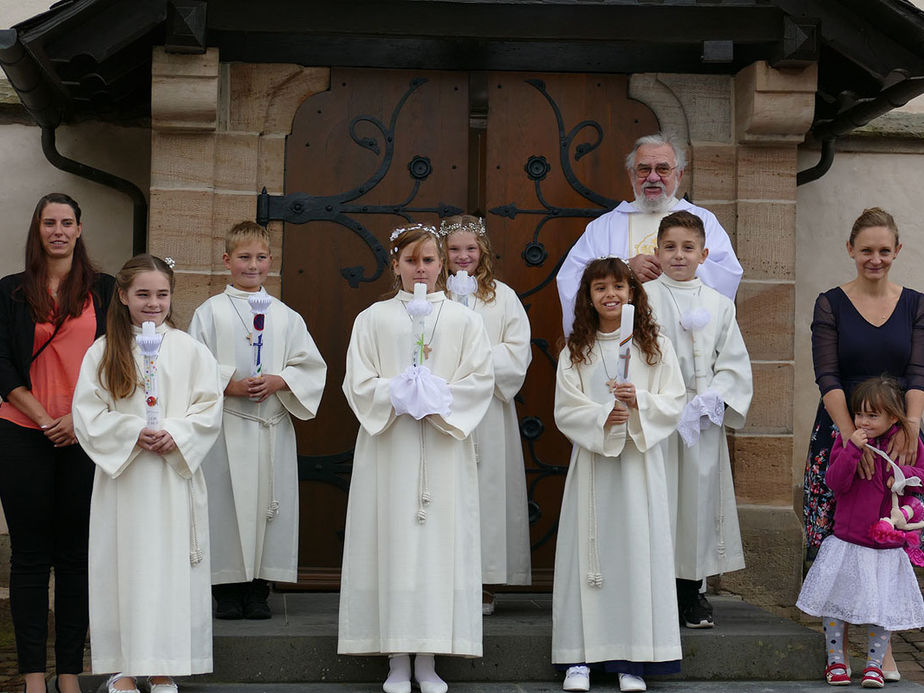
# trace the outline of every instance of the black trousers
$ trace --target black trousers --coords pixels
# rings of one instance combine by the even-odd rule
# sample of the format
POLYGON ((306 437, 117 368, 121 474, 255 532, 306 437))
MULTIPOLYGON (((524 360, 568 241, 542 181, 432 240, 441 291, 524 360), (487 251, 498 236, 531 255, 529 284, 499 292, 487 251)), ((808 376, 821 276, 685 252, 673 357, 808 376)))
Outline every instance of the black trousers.
POLYGON ((0 496, 10 533, 11 550, 10 604, 15 633, 20 673, 44 672, 46 665, 49 578, 51 566, 55 568, 55 645, 56 669, 58 674, 77 674, 83 670, 83 651, 88 625, 88 583, 87 579, 89 511, 94 469, 93 463, 78 445, 55 449, 41 431, 22 427, 0 419, 0 496))

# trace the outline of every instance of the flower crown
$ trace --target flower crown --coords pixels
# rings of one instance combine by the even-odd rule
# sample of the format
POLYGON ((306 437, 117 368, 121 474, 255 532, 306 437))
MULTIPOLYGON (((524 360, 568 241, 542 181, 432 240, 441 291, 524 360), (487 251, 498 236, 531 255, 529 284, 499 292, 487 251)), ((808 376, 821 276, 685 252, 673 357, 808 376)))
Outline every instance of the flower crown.
POLYGON ((634 272, 626 259, 616 254, 609 254, 607 255, 602 255, 595 258, 592 258, 585 263, 585 269, 591 264, 596 261, 601 260, 617 259, 623 262, 628 270, 630 275, 634 276, 634 272))
POLYGON ((433 225, 421 223, 414 223, 395 228, 389 237, 389 241, 393 244, 391 251, 392 254, 396 254, 398 250, 394 245, 396 240, 405 233, 413 231, 424 231, 432 235, 434 239, 438 241, 440 237, 440 233, 433 225))
POLYGON ((449 223, 445 220, 441 221, 439 232, 440 237, 446 237, 458 232, 469 232, 483 237, 486 233, 485 220, 481 217, 475 217, 473 221, 457 221, 449 223))

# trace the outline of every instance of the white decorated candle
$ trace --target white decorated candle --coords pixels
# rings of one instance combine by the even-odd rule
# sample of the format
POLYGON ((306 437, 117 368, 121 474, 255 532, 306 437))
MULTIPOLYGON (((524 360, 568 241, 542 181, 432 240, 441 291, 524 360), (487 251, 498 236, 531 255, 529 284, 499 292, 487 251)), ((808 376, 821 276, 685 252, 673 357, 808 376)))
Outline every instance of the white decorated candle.
POLYGON ((426 300, 427 290, 427 285, 423 283, 414 283, 414 299, 426 300))
POLYGON ((164 335, 157 334, 155 323, 147 321, 142 323, 142 333, 136 336, 136 341, 142 354, 146 417, 146 427, 152 430, 160 430, 160 414, 157 369, 157 356, 164 335))
POLYGON ((633 304, 624 304, 622 308, 620 326, 619 349, 619 364, 617 370, 617 380, 620 382, 629 382, 628 371, 629 373, 630 350, 633 333, 635 309, 633 304))

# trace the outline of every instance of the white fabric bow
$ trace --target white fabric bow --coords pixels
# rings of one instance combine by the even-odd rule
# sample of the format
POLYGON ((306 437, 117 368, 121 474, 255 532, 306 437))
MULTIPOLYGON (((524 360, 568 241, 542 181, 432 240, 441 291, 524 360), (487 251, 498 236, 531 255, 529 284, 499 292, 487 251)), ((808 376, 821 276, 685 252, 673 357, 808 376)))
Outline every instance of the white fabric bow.
POLYGON ((905 486, 918 487, 922 487, 922 481, 918 476, 906 477, 901 469, 885 452, 867 444, 865 446, 888 462, 892 469, 893 475, 893 484, 891 488, 892 492, 902 496, 905 486))
POLYGON ((687 447, 691 447, 697 443, 701 432, 711 424, 721 426, 724 419, 724 401, 714 389, 708 389, 703 394, 695 396, 684 408, 677 430, 687 447))
POLYGON ((445 417, 451 413, 452 395, 447 383, 444 379, 434 374, 426 367, 415 363, 390 380, 389 387, 391 401, 397 415, 409 414, 418 421, 429 414, 438 414, 445 417))
POLYGON ((686 330, 691 330, 696 331, 705 327, 711 321, 711 314, 705 308, 697 307, 681 314, 680 319, 681 326, 686 330))
POLYGON ((453 297, 462 299, 474 293, 477 289, 477 282, 476 278, 467 274, 468 273, 459 272, 454 275, 450 275, 447 279, 447 288, 452 293, 453 297))

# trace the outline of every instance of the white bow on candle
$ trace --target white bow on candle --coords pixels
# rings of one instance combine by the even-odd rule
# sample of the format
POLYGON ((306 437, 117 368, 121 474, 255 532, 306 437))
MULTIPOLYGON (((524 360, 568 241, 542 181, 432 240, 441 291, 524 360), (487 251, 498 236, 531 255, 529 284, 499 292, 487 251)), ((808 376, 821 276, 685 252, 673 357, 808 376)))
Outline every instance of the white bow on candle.
POLYGON ((451 293, 454 300, 461 303, 467 307, 469 306, 469 296, 473 294, 477 289, 477 281, 474 277, 470 277, 466 270, 460 270, 454 275, 450 275, 447 279, 447 287, 451 293))
POLYGON ((146 417, 146 428, 156 431, 160 429, 160 413, 158 387, 157 367, 156 362, 163 335, 156 332, 156 327, 153 322, 147 321, 142 323, 142 332, 135 337, 137 343, 142 354, 146 417))
POLYGON ((427 284, 417 282, 414 286, 413 299, 407 304, 406 309, 412 320, 412 324, 414 340, 412 348, 412 362, 422 366, 425 357, 424 330, 425 318, 433 311, 433 306, 427 299, 427 284))

